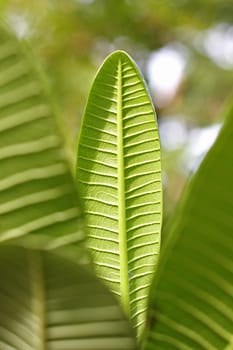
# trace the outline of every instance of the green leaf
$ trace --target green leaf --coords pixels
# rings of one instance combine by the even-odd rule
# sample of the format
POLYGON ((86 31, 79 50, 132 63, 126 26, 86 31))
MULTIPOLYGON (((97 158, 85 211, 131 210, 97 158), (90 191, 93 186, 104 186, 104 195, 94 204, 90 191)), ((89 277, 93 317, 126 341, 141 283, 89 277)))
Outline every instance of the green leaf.
POLYGON ((175 350, 179 349, 186 350, 190 349, 223 350, 233 349, 233 266, 232 262, 233 252, 233 158, 233 108, 215 144, 208 154, 194 177, 188 193, 173 225, 167 244, 162 252, 161 260, 158 269, 152 294, 152 310, 150 320, 151 329, 148 334, 145 348, 149 350, 154 348, 175 350))
POLYGON ((135 343, 131 329, 114 297, 100 281, 80 265, 71 262, 55 254, 42 251, 34 251, 19 247, 1 246, 0 251, 0 348, 6 350, 119 350, 135 350, 135 343))
POLYGON ((158 132, 154 109, 142 78, 134 62, 124 52, 118 51, 109 56, 99 70, 91 89, 83 120, 78 147, 77 172, 77 179, 80 192, 83 199, 89 233, 89 246, 93 254, 93 258, 97 273, 108 285, 115 294, 120 297, 125 312, 131 318, 140 335, 144 326, 148 301, 148 293, 158 257, 160 242, 162 199, 160 147, 158 132))
POLYGON ((22 239, 25 244, 40 244, 48 248, 57 248, 61 246, 82 241, 84 237, 80 219, 80 211, 75 187, 67 164, 62 141, 51 105, 49 101, 38 73, 26 51, 14 37, 1 28, 0 33, 0 170, 0 242, 22 239))

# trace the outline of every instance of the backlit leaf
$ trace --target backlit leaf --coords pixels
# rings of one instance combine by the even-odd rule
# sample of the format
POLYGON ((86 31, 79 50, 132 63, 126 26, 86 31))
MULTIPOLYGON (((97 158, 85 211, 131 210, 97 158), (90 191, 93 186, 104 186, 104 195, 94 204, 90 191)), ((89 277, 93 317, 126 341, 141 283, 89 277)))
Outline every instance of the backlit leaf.
POLYGON ((93 254, 93 258, 97 273, 104 280, 115 294, 120 297, 125 312, 131 319, 134 326, 140 335, 145 324, 148 300, 148 294, 152 276, 157 262, 160 244, 161 214, 161 168, 159 136, 154 109, 142 78, 134 62, 124 52, 118 51, 108 57, 100 69, 92 86, 85 112, 78 147, 77 172, 77 179, 80 192, 83 199, 89 233, 89 246, 93 254))

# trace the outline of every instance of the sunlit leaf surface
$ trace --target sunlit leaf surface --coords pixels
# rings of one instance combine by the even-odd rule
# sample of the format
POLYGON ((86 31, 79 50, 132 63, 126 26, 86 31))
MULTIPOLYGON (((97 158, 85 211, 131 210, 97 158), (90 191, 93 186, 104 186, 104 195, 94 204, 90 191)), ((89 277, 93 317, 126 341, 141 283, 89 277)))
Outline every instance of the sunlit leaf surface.
POLYGON ((117 51, 108 57, 99 71, 93 84, 85 112, 79 141, 77 167, 77 174, 78 184, 84 203, 89 234, 89 246, 92 252, 97 273, 108 285, 113 292, 120 298, 126 313, 131 319, 139 335, 144 327, 148 301, 148 293, 152 277, 157 261, 160 244, 161 212, 161 167, 159 138, 154 109, 141 76, 134 62, 123 52, 117 51))

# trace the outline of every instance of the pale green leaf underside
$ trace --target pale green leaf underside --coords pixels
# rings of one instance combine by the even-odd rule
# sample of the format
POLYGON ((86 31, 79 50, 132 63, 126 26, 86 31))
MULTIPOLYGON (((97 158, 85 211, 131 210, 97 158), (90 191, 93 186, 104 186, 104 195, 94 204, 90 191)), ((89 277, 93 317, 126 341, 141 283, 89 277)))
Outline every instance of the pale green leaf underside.
POLYGON ((46 97, 39 76, 21 46, 13 36, 0 29, 0 242, 16 239, 24 239, 25 243, 39 241, 48 248, 57 248, 62 245, 79 242, 84 239, 80 224, 80 215, 75 188, 66 163, 62 148, 61 136, 58 132, 54 114, 46 97))
POLYGON ((92 87, 85 112, 78 147, 77 174, 78 184, 84 203, 89 233, 89 245, 92 250, 97 273, 105 280, 112 291, 120 297, 125 311, 130 317, 140 334, 145 322, 149 288, 158 257, 160 242, 161 214, 161 171, 160 146, 155 112, 141 76, 137 68, 130 58, 123 52, 115 52, 107 58, 97 75, 92 87))
POLYGON ((91 274, 81 266, 70 262, 52 253, 28 250, 21 248, 2 246, 0 252, 0 348, 6 350, 131 350, 135 349, 135 341, 132 335, 132 331, 129 325, 111 293, 91 274))
POLYGON ((145 347, 148 350, 156 348, 163 350, 189 350, 193 349, 202 350, 229 350, 233 348, 233 215, 233 109, 218 139, 199 169, 192 183, 189 193, 177 218, 174 223, 175 227, 170 234, 170 241, 162 252, 161 263, 158 268, 158 273, 153 290, 151 322, 151 327, 145 347))

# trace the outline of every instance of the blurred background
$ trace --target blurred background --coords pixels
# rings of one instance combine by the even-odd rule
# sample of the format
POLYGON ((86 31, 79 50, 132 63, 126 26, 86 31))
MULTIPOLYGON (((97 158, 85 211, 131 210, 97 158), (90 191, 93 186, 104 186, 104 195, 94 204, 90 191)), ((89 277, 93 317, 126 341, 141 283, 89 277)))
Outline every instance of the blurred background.
POLYGON ((110 0, 0 0, 0 14, 20 39, 29 41, 34 53, 45 69, 54 100, 61 116, 67 138, 67 146, 74 160, 78 132, 81 118, 91 83, 98 67, 109 53, 117 49, 126 50, 138 64, 148 82, 151 95, 156 107, 159 124, 162 148, 164 183, 164 206, 165 222, 172 213, 181 194, 185 183, 196 170, 201 160, 216 138, 222 123, 222 113, 232 97, 233 67, 233 1, 229 0, 110 0))

